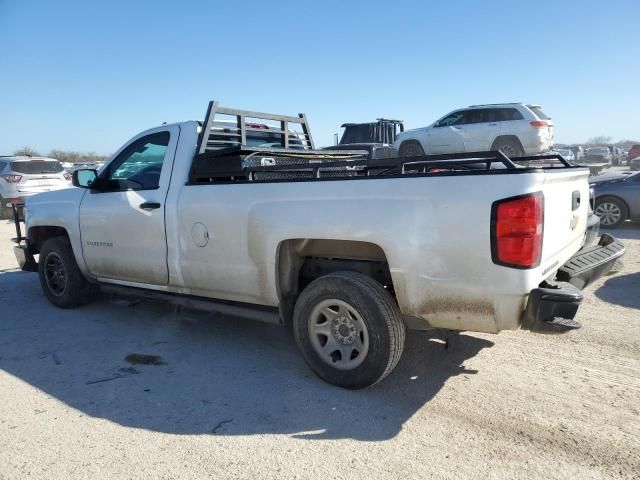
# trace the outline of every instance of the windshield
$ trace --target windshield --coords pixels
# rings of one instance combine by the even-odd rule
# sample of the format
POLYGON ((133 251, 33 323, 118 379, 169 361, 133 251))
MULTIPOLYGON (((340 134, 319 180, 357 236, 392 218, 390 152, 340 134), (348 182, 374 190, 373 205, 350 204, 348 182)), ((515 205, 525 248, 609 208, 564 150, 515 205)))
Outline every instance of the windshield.
POLYGON ((346 127, 344 132, 340 141, 340 145, 360 143, 376 143, 374 125, 370 124, 363 124, 361 125, 350 125, 346 127))
POLYGON ((25 161, 15 161, 11 162, 10 169, 15 172, 25 174, 36 174, 59 173, 64 171, 62 164, 56 160, 27 160, 25 161))

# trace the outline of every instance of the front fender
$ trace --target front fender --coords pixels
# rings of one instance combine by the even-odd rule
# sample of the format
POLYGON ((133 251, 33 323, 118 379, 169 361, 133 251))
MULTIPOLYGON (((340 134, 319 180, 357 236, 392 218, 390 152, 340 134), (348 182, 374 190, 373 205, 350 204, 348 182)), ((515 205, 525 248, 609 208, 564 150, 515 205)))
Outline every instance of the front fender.
POLYGON ((419 142, 425 152, 427 152, 427 138, 429 127, 417 129, 409 130, 398 134, 394 143, 394 147, 399 151, 402 144, 404 142, 413 140, 419 142))
POLYGON ((56 227, 64 229, 67 233, 78 265, 83 274, 88 274, 82 253, 81 235, 79 225, 79 208, 86 190, 77 188, 70 188, 38 194, 26 199, 25 224, 27 240, 32 237, 35 227, 56 227))

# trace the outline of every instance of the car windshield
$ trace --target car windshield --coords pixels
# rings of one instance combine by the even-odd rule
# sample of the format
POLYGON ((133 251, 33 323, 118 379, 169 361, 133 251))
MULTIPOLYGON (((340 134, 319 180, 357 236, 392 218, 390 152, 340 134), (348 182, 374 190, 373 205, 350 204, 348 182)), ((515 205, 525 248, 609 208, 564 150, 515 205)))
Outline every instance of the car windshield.
POLYGON ((10 170, 18 173, 27 174, 36 174, 59 173, 64 171, 62 164, 56 160, 22 160, 20 161, 13 161, 10 166, 10 170))
POLYGON ((374 125, 370 124, 362 124, 360 125, 350 125, 346 127, 339 144, 341 145, 359 143, 375 143, 374 125))

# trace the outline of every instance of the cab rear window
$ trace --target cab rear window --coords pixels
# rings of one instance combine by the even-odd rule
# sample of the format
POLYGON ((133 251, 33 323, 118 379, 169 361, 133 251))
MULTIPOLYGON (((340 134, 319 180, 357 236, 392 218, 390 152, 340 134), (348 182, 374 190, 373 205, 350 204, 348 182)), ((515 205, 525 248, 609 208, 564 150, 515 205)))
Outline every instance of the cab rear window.
POLYGON ((61 163, 57 161, 47 161, 31 160, 29 161, 15 161, 10 163, 10 170, 18 173, 27 174, 36 174, 59 173, 63 172, 64 169, 61 163))

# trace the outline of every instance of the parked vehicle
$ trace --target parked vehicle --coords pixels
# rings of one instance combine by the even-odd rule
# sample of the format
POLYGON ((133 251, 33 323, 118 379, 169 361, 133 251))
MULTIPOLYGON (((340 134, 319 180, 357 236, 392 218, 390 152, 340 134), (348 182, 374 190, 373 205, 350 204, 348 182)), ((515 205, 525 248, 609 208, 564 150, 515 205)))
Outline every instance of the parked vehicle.
POLYGON ((584 163, 604 163, 610 166, 612 162, 612 158, 611 153, 608 147, 594 147, 585 149, 584 163))
MULTIPOLYGON (((44 293, 53 305, 67 309, 87 302, 96 285, 109 292, 163 300, 279 324, 292 324, 295 340, 307 363, 322 379, 345 388, 362 388, 377 382, 391 372, 401 356, 407 329, 439 328, 485 332, 522 328, 534 331, 561 333, 581 326, 574 318, 582 297, 579 289, 607 272, 624 251, 622 243, 605 234, 596 245, 580 251, 585 242, 589 208, 588 172, 557 157, 556 167, 521 167, 494 152, 434 156, 421 159, 398 158, 374 161, 339 151, 246 146, 246 111, 223 110, 237 115, 238 128, 222 138, 215 126, 216 102, 210 103, 203 126, 194 121, 159 126, 136 135, 113 155, 99 174, 94 170, 78 170, 73 173, 74 189, 37 195, 26 202, 25 239, 18 228, 15 254, 22 269, 37 270, 44 293), (483 170, 466 168, 480 161, 486 166, 483 170)), ((307 122, 302 118, 250 112, 252 117, 277 119, 288 125, 307 122)))
POLYGON ((41 157, 6 156, 8 157, 0 157, 0 218, 10 218, 12 209, 8 206, 13 203, 23 203, 25 199, 33 194, 70 187, 71 175, 65 170, 60 162, 54 159, 41 157))
POLYGON ((633 161, 639 158, 640 158, 640 145, 633 145, 629 150, 627 154, 628 164, 634 169, 632 165, 632 161, 635 166, 637 164, 633 161))
POLYGON ((632 160, 629 161, 629 166, 630 170, 635 171, 636 171, 640 170, 640 156, 636 157, 632 160))
POLYGON ((568 161, 573 163, 575 161, 575 157, 573 152, 572 150, 567 148, 568 149, 556 149, 555 152, 561 155, 568 161))
POLYGON ((346 123, 341 126, 344 130, 340 140, 337 145, 325 148, 329 150, 344 150, 345 148, 351 150, 364 150, 369 153, 368 158, 375 159, 393 158, 399 155, 393 144, 398 134, 404 131, 403 121, 382 118, 378 118, 376 122, 358 123, 346 123))
POLYGON ((582 146, 578 145, 575 145, 567 147, 569 149, 573 152, 574 156, 574 162, 579 163, 583 160, 584 156, 584 150, 582 146))
POLYGON ((626 220, 640 221, 640 173, 618 172, 590 179, 590 183, 594 189, 595 199, 595 212, 600 218, 602 226, 608 228, 617 228, 626 220))
POLYGON ((397 136, 395 143, 401 157, 420 156, 426 154, 439 154, 495 150, 499 150, 511 157, 536 154, 547 151, 552 147, 554 142, 553 123, 549 117, 543 113, 540 106, 516 103, 506 104, 476 105, 453 111, 427 127, 405 131, 397 136))
POLYGON ((608 148, 610 152, 611 156, 611 162, 613 166, 618 166, 623 164, 626 159, 626 156, 622 154, 622 149, 614 145, 609 145, 608 148))

